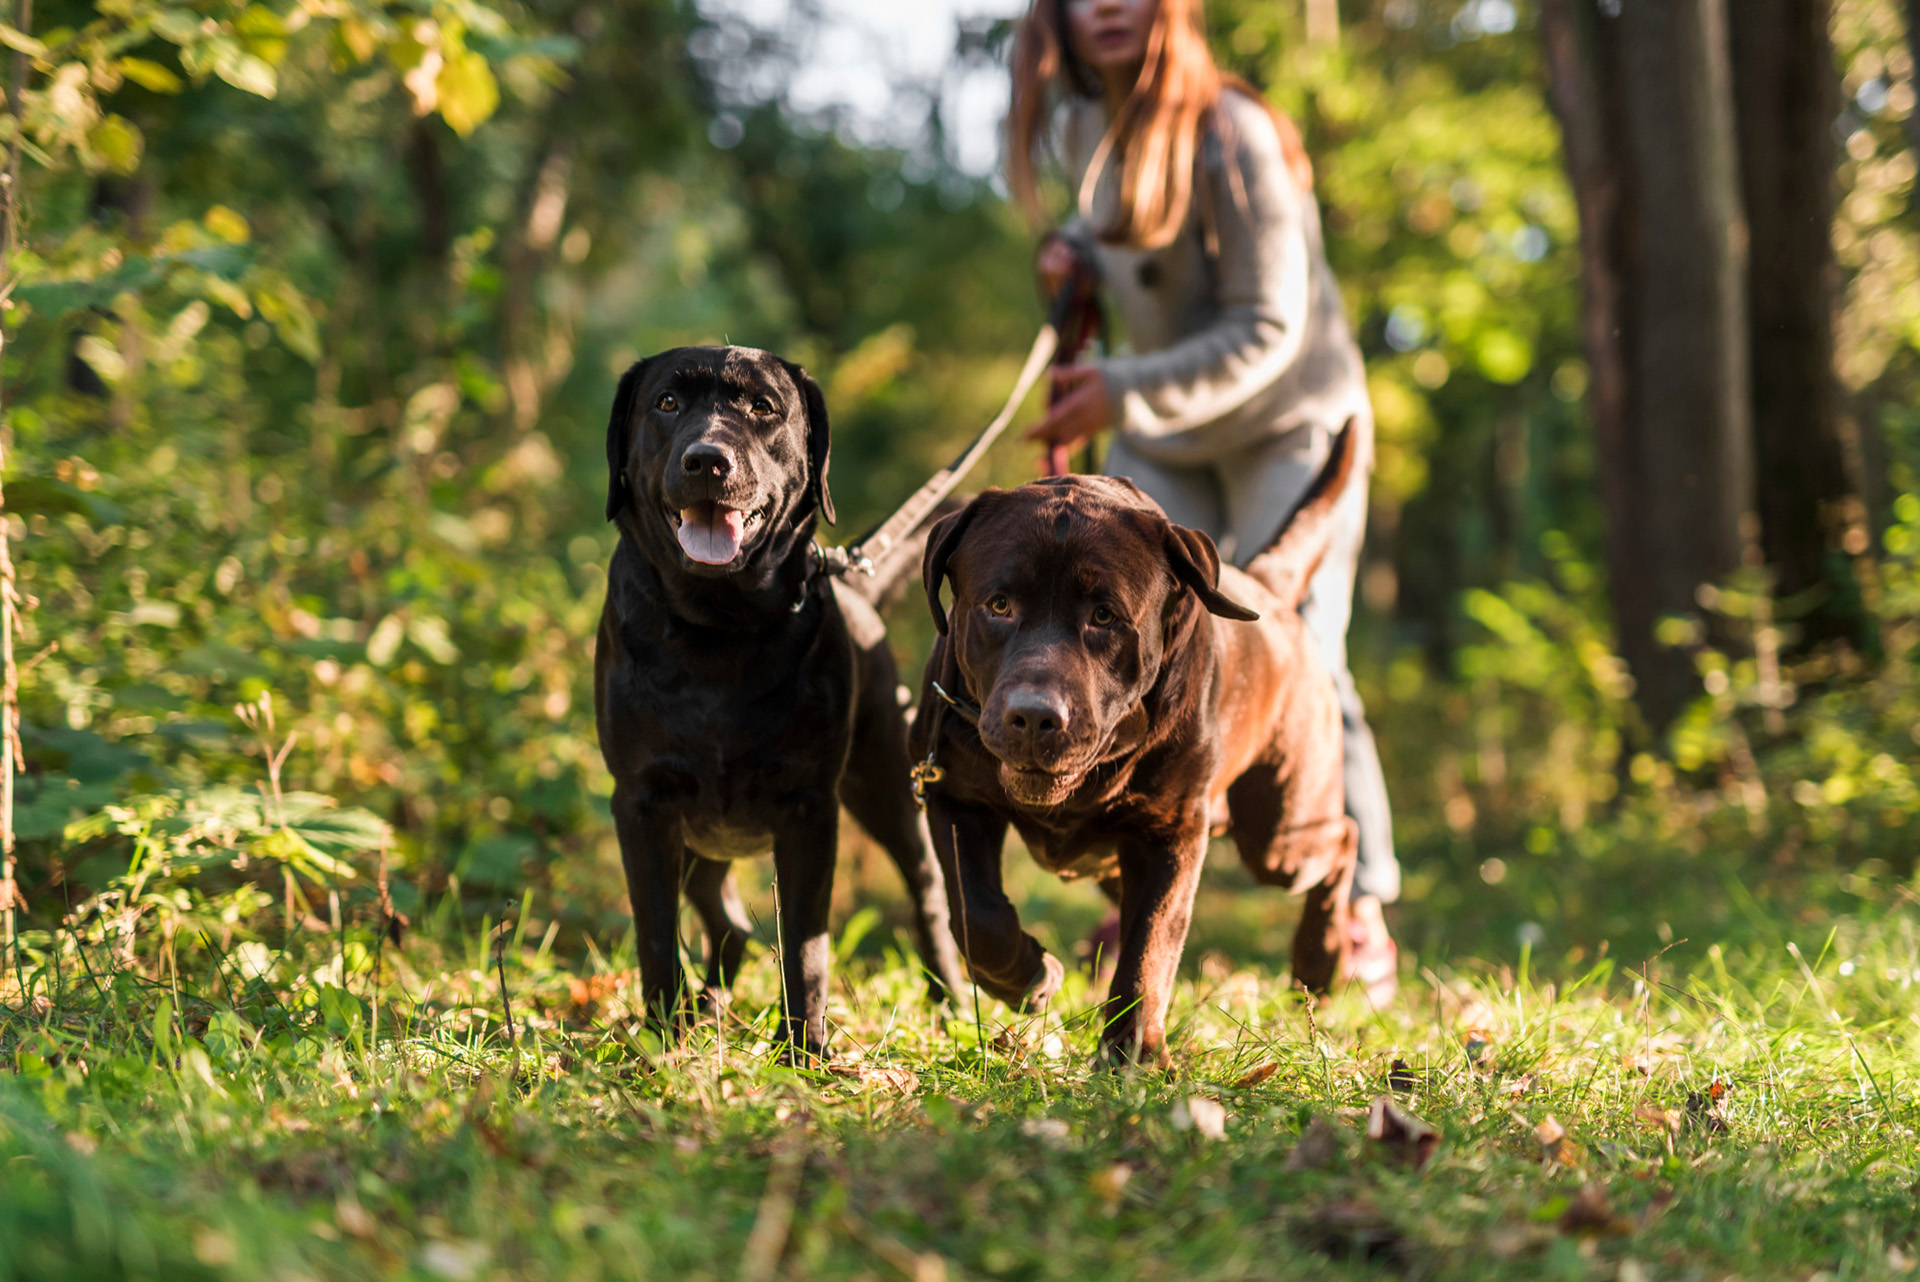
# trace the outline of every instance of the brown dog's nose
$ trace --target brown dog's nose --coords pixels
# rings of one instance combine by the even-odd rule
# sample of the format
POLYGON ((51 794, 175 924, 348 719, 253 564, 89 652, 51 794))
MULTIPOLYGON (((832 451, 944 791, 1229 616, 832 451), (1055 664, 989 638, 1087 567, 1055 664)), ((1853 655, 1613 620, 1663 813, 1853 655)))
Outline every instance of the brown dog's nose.
POLYGON ((1024 686, 1009 693, 1003 708, 1002 723, 1009 746, 1031 752, 1047 750, 1067 726, 1069 715, 1064 702, 1046 691, 1024 686))
POLYGON ((729 476, 734 467, 733 455, 722 446, 706 441, 697 441, 687 447, 682 456, 683 468, 688 474, 705 478, 724 479, 729 476))

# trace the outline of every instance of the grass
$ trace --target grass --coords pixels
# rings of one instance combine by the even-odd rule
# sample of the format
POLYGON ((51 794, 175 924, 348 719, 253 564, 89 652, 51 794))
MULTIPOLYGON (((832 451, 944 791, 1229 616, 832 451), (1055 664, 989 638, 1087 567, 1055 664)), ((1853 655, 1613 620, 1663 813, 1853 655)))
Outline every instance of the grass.
MULTIPOLYGON (((266 982, 242 980, 231 957, 170 973, 109 972, 98 949, 15 975, 1 1014, 0 1279, 101 1278, 1011 1278, 1856 1279, 1908 1274, 1916 1246, 1915 1042, 1920 1041, 1920 957, 1910 893, 1880 881, 1783 908, 1762 893, 1736 906, 1719 944, 1686 938, 1655 958, 1556 945, 1550 965, 1497 938, 1409 960, 1402 997, 1378 1013, 1351 994, 1309 1013, 1275 972, 1292 906, 1212 867, 1172 1017, 1173 1072, 1095 1072, 1089 981, 1076 975, 1049 1017, 931 1009, 900 946, 866 913, 843 932, 832 1010, 842 1059, 827 1073, 785 1068, 770 1043, 778 979, 771 955, 756 949, 726 1017, 667 1049, 634 1023, 618 957, 565 959, 526 922, 510 934, 444 917, 397 948, 360 935, 308 938, 266 982), (1423 1166, 1414 1145, 1367 1138, 1368 1110, 1380 1096, 1440 1133, 1423 1166), (517 1029, 504 1025, 497 936, 517 1029)), ((1063 943, 1097 916, 1097 905, 1026 870, 1017 877, 1028 915, 1063 943)), ((1403 924, 1410 940, 1437 936, 1415 904, 1403 924)))

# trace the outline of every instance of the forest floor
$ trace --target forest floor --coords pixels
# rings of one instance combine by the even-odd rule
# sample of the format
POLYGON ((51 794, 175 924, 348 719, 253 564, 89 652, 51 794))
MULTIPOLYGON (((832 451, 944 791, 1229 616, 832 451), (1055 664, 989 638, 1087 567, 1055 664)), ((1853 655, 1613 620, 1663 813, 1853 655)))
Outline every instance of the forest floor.
MULTIPOLYGON (((224 972, 153 982, 91 963, 34 981, 34 1002, 1 1008, 0 1279, 109 1278, 1053 1279, 1068 1278, 1854 1279, 1910 1275, 1920 1254, 1914 1090, 1920 1002, 1912 896, 1897 886, 1835 902, 1814 926, 1751 917, 1739 943, 1680 939, 1661 957, 1564 955, 1540 967, 1507 943, 1508 964, 1409 958, 1402 995, 1381 1012, 1349 993, 1309 1014, 1276 972, 1291 906, 1212 868, 1174 1007, 1172 1071, 1095 1071, 1091 986, 1077 975, 1046 1018, 935 1010, 909 962, 865 912, 841 934, 833 1011, 839 1060, 822 1073, 784 1068, 770 1042, 778 979, 768 951, 756 948, 726 1018, 665 1049, 631 1019, 619 958, 570 966, 537 939, 507 940, 505 981, 520 1034, 508 1039, 488 923, 427 925, 380 959, 382 986, 337 988, 339 958, 325 938, 310 940, 311 970, 225 989, 224 972)), ((1077 938, 1095 909, 1027 877, 1028 914, 1059 940, 1077 938)))

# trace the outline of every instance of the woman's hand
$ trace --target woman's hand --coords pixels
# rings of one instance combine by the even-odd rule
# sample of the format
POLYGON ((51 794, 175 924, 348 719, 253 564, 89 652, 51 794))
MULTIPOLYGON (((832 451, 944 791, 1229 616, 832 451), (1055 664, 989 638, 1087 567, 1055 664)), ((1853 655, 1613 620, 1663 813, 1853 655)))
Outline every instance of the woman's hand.
POLYGON ((1050 234, 1041 244, 1035 256, 1034 269, 1043 297, 1049 301, 1056 296, 1076 265, 1075 251, 1064 236, 1057 232, 1050 234))
POLYGON ((1044 418, 1025 433, 1024 439, 1049 447, 1060 446, 1072 448, 1113 424, 1114 408, 1111 393, 1103 374, 1096 366, 1071 366, 1051 370, 1054 401, 1044 418))

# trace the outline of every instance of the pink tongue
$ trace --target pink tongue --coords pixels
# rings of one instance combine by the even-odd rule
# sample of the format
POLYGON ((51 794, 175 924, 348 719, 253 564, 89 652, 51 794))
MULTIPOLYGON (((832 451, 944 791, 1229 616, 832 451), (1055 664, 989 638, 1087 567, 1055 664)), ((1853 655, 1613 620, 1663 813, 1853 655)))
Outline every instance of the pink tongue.
POLYGON ((727 565, 737 554, 741 545, 744 523, 744 512, 717 503, 704 502, 682 510, 678 538, 684 552, 694 561, 714 565, 727 565))

